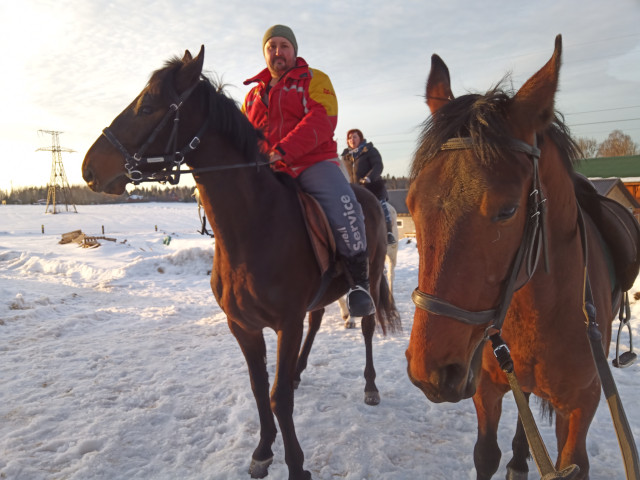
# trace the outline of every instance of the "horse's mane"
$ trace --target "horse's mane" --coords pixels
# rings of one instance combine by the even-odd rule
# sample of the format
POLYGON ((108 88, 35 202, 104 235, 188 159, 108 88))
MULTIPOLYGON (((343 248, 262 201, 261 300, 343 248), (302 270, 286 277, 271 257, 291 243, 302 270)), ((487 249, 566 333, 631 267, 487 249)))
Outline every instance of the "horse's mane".
MULTIPOLYGON (((442 145, 449 139, 460 137, 472 137, 474 153, 483 165, 490 166, 497 159, 509 154, 509 134, 507 112, 514 95, 501 87, 504 81, 483 95, 477 94, 469 94, 456 98, 443 106, 424 122, 418 145, 410 171, 410 179, 414 180, 425 165, 439 152, 442 145)), ((562 114, 555 112, 554 119, 542 136, 538 136, 539 148, 546 134, 557 147, 568 172, 573 172, 573 164, 580 156, 579 148, 570 136, 569 129, 564 123, 562 114)))
MULTIPOLYGON (((202 107, 208 107, 209 128, 223 135, 236 149, 240 151, 247 160, 254 161, 263 155, 260 151, 260 144, 264 138, 262 132, 256 130, 239 108, 238 104, 226 94, 224 84, 210 78, 206 74, 201 74, 201 87, 208 98, 208 106, 204 101, 202 107)), ((173 101, 170 95, 174 88, 173 84, 176 72, 184 65, 182 59, 178 57, 173 57, 166 62, 163 68, 157 70, 151 75, 148 86, 149 90, 153 91, 165 97, 167 102, 173 101)))

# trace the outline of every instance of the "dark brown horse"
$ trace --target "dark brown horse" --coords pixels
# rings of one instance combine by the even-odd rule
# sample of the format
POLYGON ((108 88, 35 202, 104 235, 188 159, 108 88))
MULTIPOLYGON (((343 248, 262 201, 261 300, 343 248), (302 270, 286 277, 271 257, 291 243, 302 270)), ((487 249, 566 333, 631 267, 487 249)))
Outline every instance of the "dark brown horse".
MULTIPOLYGON (((615 308, 607 263, 593 221, 580 213, 574 186, 578 180, 572 165, 578 150, 554 109, 561 59, 561 37, 557 37, 553 57, 514 94, 498 87, 483 95, 469 94, 454 99, 447 65, 434 54, 425 94, 432 115, 425 126, 411 170, 412 183, 407 202, 415 223, 420 257, 418 290, 413 294, 417 306, 407 354, 409 379, 433 402, 456 402, 473 396, 478 422, 478 436, 473 455, 478 479, 490 479, 497 470, 501 454, 496 438, 503 396, 510 388, 486 338, 499 332, 511 351, 515 372, 527 397, 531 392, 547 403, 555 417, 558 455, 555 468, 562 469, 574 464, 580 468, 579 478, 589 478, 586 436, 600 399, 600 383, 586 332, 584 304, 586 271, 590 280, 604 348, 608 351, 615 308), (547 255, 549 274, 544 269, 541 250, 547 255)), ((507 478, 526 478, 528 447, 519 422, 507 478)))
MULTIPOLYGON (((311 305, 309 339, 298 363, 298 373, 304 367, 313 336, 319 327, 324 306, 338 299, 349 287, 343 274, 333 279, 319 301, 313 301, 321 286, 321 275, 306 229, 295 189, 273 173, 259 149, 260 136, 238 109, 236 104, 202 75, 204 48, 195 58, 187 51, 182 59, 175 58, 153 73, 148 84, 129 106, 119 115, 90 148, 83 163, 83 177, 94 191, 121 194, 128 183, 154 179, 176 183, 180 174, 177 166, 185 159, 192 172, 215 237, 215 250, 211 286, 217 302, 227 315, 229 328, 237 340, 246 359, 261 426, 259 444, 253 453, 250 473, 253 478, 266 477, 273 455, 271 447, 277 434, 274 413, 280 427, 290 479, 307 479, 312 476, 303 467, 304 456, 297 438, 292 417, 294 402, 294 380, 306 313, 311 305), (270 393, 263 328, 272 328, 278 335, 276 375, 270 393)), ((362 329, 366 347, 365 402, 375 405, 379 400, 372 357, 371 341, 377 320, 383 331, 399 328, 399 316, 383 274, 386 245, 386 233, 381 209, 376 198, 363 189, 357 189, 357 195, 365 213, 370 265, 371 292, 378 312, 363 319, 362 329)))

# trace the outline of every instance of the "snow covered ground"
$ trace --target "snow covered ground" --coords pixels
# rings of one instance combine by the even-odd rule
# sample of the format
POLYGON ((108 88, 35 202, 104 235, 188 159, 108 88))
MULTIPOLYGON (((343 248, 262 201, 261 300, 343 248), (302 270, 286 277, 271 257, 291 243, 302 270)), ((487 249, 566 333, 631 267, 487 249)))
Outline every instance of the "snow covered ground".
MULTIPOLYGON (((0 478, 33 480, 202 479, 248 479, 249 458, 258 441, 258 420, 244 359, 211 292, 208 278, 213 256, 213 239, 196 233, 200 225, 195 204, 140 203, 117 205, 77 206, 78 213, 44 214, 44 206, 0 206, 0 478), (99 248, 81 248, 75 243, 60 245, 61 234, 79 229, 86 234, 116 238, 116 242, 101 240, 99 248)), ((472 455, 476 434, 475 413, 471 399, 455 404, 432 404, 408 381, 404 352, 408 343, 414 308, 409 295, 417 283, 417 251, 414 243, 400 242, 394 289, 405 332, 391 337, 374 336, 374 356, 382 402, 374 408, 363 404, 364 347, 360 330, 345 330, 336 304, 329 308, 296 396, 294 419, 305 456, 305 465, 316 480, 475 479, 472 455)), ((587 439, 592 479, 614 480, 626 478, 607 405, 603 400, 587 439)), ((636 439, 640 439, 640 410, 638 403, 640 364, 613 372, 636 439)), ((496 478, 504 478, 517 413, 511 394, 505 397, 499 440, 504 457, 496 478)), ((287 479, 281 436, 277 437, 269 479, 287 479)), ((539 425, 552 458, 556 458, 553 428, 542 420, 539 425)), ((635 339, 640 343, 640 302, 631 304, 635 339)), ((274 372, 275 334, 266 330, 271 378, 274 372)), ((532 462, 530 478, 538 478, 532 462)), ((637 281, 632 294, 640 289, 637 281)))

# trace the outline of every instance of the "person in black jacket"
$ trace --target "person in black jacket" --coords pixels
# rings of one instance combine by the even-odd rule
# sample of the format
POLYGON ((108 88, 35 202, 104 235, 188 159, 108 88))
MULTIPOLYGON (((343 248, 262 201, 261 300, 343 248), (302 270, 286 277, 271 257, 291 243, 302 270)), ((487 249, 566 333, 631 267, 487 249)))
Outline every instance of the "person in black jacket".
POLYGON ((384 167, 380 153, 371 142, 367 142, 362 133, 359 129, 352 129, 347 132, 347 143, 348 147, 343 152, 341 156, 349 176, 350 182, 354 184, 360 184, 364 186, 376 196, 380 202, 384 213, 387 227, 387 236, 388 244, 393 244, 397 241, 392 232, 391 216, 387 205, 388 197, 385 182, 381 176, 384 167))

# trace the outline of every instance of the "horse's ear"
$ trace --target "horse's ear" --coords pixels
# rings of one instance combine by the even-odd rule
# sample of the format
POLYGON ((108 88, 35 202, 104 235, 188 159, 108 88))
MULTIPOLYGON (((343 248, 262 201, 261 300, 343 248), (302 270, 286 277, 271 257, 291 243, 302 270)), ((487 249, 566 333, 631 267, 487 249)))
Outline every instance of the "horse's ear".
POLYGON ((176 83, 176 87, 179 93, 181 93, 199 81, 202 71, 204 59, 204 45, 202 45, 198 55, 194 58, 192 58, 190 53, 187 49, 183 58, 183 65, 177 74, 176 83))
POLYGON ((436 111, 445 104, 452 100, 454 96, 451 90, 449 70, 443 60, 438 55, 433 54, 431 58, 431 68, 427 82, 426 93, 426 102, 432 113, 436 111))
POLYGON ((520 129, 522 134, 528 134, 541 131, 553 120, 555 96, 558 88, 559 74, 561 64, 562 42, 561 35, 556 35, 554 53, 549 61, 521 87, 513 99, 508 111, 516 129, 520 129))

